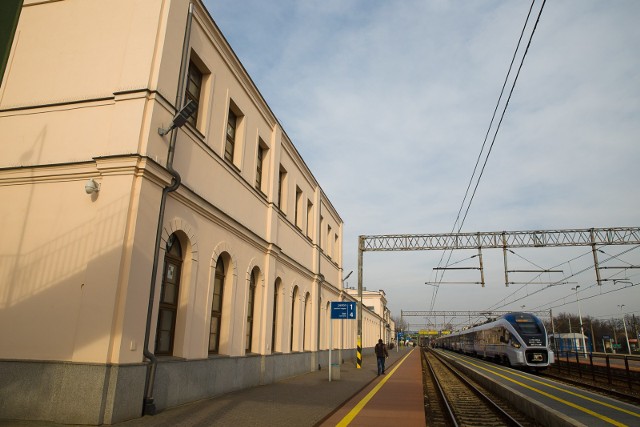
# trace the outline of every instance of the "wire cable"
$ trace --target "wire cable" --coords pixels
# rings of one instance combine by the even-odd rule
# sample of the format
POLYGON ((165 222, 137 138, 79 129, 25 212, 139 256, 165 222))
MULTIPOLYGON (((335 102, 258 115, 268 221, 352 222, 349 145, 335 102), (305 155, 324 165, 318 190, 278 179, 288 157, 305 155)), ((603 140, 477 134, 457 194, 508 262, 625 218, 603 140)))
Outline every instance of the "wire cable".
POLYGON ((461 222, 459 229, 461 229, 468 214, 477 190, 496 139, 513 93, 519 76, 536 30, 543 10, 547 0, 543 0, 543 3, 540 9, 534 26, 530 35, 528 43, 522 58, 508 97, 504 107, 490 146, 485 159, 472 194, 469 200, 465 214, 461 222))
MULTIPOLYGON (((501 101, 515 62, 522 40, 525 31, 528 24, 535 1, 533 0, 528 11, 519 39, 501 89, 499 97, 493 112, 493 114, 477 159, 462 202, 451 232, 455 231, 467 198, 483 153, 501 101)), ((485 158, 481 171, 466 209, 465 214, 458 228, 458 232, 461 230, 468 213, 493 146, 495 142, 500 125, 503 119, 517 81, 519 75, 536 29, 546 0, 544 0, 521 61, 498 125, 493 137, 492 142, 485 158)), ((437 272, 435 281, 438 285, 434 288, 430 310, 433 310, 440 284, 444 277, 444 269, 439 279, 437 272)), ((444 251, 437 266, 440 267, 445 256, 444 251)), ((447 267, 452 255, 452 250, 447 259, 447 267)))

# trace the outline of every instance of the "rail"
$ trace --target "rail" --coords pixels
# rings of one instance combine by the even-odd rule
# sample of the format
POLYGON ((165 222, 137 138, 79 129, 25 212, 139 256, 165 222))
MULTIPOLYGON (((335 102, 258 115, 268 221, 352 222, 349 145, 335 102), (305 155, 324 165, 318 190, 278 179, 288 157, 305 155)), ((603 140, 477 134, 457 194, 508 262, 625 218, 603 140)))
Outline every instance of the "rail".
POLYGON ((516 427, 524 426, 513 417, 497 402, 477 387, 451 364, 435 352, 427 349, 422 351, 426 362, 439 390, 440 397, 444 400, 445 405, 449 412, 453 425, 496 425, 491 416, 495 417, 500 420, 500 425, 516 427), (441 368, 437 369, 432 363, 435 359, 441 368), (487 412, 482 411, 483 404, 487 412), (445 380, 447 384, 443 384, 441 380, 445 380), (457 381, 451 380, 456 377, 457 381), (475 399, 470 397, 475 395, 475 399), (472 419, 473 424, 469 424, 472 419))

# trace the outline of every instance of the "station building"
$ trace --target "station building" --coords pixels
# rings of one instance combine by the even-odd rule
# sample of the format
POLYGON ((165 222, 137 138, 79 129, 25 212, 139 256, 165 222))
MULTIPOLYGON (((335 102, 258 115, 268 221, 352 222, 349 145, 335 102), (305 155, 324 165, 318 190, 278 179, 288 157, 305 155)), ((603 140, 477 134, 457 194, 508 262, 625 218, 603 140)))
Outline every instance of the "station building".
MULTIPOLYGON (((373 314, 363 318, 363 324, 362 328, 363 332, 362 341, 368 344, 375 343, 381 338, 386 343, 394 342, 396 335, 395 323, 392 319, 390 310, 387 307, 387 300, 384 290, 370 290, 363 288, 362 295, 363 310, 365 308, 373 314)), ((352 297, 355 301, 358 297, 358 290, 346 288, 345 292, 352 297)))
MULTIPOLYGON (((356 326, 330 319, 330 301, 355 301, 343 288, 343 221, 200 0, 8 0, 17 6, 15 27, 1 30, 9 39, 0 88, 0 298, 0 418, 42 420, 73 424, 111 424, 182 404, 281 379, 355 358, 356 326), (189 115, 181 109, 190 102, 195 108, 189 115), (341 350, 329 361, 328 348, 341 350), (330 321, 336 332, 329 343, 330 321)), ((380 319, 388 319, 388 310, 364 308, 363 313, 363 347, 372 348, 380 334, 380 319)))
POLYGON ((593 351, 591 341, 589 337, 580 333, 556 333, 554 334, 549 334, 549 347, 553 349, 559 356, 566 353, 576 352, 579 353, 588 353, 593 351))

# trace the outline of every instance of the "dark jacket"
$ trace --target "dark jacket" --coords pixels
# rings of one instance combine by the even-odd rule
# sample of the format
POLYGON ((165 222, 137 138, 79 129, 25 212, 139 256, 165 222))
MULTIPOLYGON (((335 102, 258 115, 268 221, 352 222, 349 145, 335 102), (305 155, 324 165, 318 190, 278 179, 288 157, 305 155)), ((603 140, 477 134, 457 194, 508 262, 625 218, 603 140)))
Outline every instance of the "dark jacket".
POLYGON ((383 343, 377 343, 375 347, 375 353, 377 357, 388 357, 388 352, 385 344, 383 343))

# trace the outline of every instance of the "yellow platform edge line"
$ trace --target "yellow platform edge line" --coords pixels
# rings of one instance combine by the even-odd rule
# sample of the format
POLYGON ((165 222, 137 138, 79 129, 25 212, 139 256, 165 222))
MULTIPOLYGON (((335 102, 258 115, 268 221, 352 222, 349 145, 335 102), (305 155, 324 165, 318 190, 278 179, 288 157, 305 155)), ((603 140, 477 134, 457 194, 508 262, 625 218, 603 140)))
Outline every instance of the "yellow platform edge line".
POLYGON ((618 427, 626 427, 626 424, 622 423, 577 404, 568 401, 536 388, 528 385, 502 374, 466 360, 463 361, 480 369, 491 373, 508 381, 542 395, 551 399, 588 414, 604 421, 618 427))
POLYGON ((357 404, 341 421, 336 424, 336 427, 344 427, 348 426, 359 413, 373 397, 393 375, 405 360, 415 349, 413 349, 401 359, 397 366, 396 366, 361 400, 357 404))

